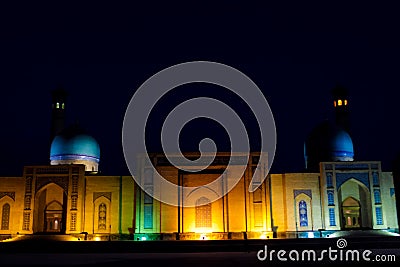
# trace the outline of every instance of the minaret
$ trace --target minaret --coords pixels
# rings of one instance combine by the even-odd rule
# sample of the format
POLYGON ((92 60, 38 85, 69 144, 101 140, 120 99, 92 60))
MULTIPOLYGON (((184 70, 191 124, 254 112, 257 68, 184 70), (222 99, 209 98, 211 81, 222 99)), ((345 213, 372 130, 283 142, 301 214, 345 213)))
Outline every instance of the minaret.
POLYGON ((333 101, 333 105, 335 109, 336 125, 344 129, 345 131, 349 132, 350 128, 349 111, 349 105, 348 90, 345 88, 341 86, 337 85, 332 91, 333 101))
POLYGON ((50 142, 53 142, 52 141, 56 135, 60 133, 64 128, 65 120, 65 109, 67 94, 65 90, 61 87, 58 87, 58 88, 52 91, 52 112, 51 125, 50 142))

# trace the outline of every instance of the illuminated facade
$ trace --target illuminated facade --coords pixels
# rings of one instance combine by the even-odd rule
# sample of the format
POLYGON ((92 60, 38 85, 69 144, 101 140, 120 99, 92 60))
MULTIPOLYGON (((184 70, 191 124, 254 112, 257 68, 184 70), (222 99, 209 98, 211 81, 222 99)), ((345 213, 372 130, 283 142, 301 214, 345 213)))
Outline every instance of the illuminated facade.
MULTIPOLYGON (((218 153, 212 164, 204 170, 199 172, 184 172, 171 165, 163 154, 154 154, 150 156, 156 171, 169 181, 175 184, 194 188, 184 193, 178 192, 179 202, 185 204, 178 207, 161 203, 148 197, 142 190, 138 190, 136 201, 136 231, 143 234, 162 233, 162 238, 173 239, 232 239, 255 238, 262 236, 272 235, 271 220, 271 208, 269 187, 265 180, 254 193, 249 193, 248 189, 255 169, 259 160, 259 153, 252 153, 248 160, 246 155, 239 153, 232 154, 228 153, 218 153), (234 188, 226 196, 228 180, 233 178, 239 172, 234 169, 240 169, 240 165, 246 168, 244 173, 234 188), (218 189, 212 189, 206 185, 221 176, 218 189), (234 165, 230 173, 224 174, 225 169, 229 161, 234 165), (187 203, 194 203, 194 207, 186 207, 187 203), (218 198, 218 195, 222 197, 210 203, 210 199, 218 198)), ((150 181, 142 185, 148 188, 154 185, 152 183, 154 174, 151 168, 144 167, 140 181, 150 181)), ((186 157, 191 158, 199 155, 195 153, 187 153, 186 157)), ((265 171, 267 167, 267 162, 263 162, 260 167, 265 171)), ((196 165, 200 170, 206 166, 196 165)))
MULTIPOLYGON (((53 137, 50 152, 50 166, 25 166, 22 177, 0 177, 0 237, 38 233, 61 233, 95 240, 112 238, 141 240, 158 239, 169 240, 206 239, 282 238, 327 236, 339 231, 358 229, 371 229, 389 231, 398 231, 395 191, 392 172, 383 172, 379 161, 354 161, 354 148, 349 132, 347 109, 350 103, 345 89, 335 88, 333 104, 336 112, 336 123, 323 122, 314 129, 305 143, 305 159, 306 171, 298 173, 269 174, 261 184, 261 177, 254 177, 260 181, 258 189, 252 193, 247 190, 260 157, 258 152, 251 153, 249 158, 239 153, 218 153, 212 164, 201 172, 185 172, 170 164, 164 154, 150 154, 151 161, 158 173, 175 184, 195 188, 186 194, 178 193, 180 203, 194 203, 193 207, 172 206, 160 202, 146 194, 135 182, 131 176, 101 176, 98 172, 100 160, 100 148, 96 140, 76 126, 64 128, 65 93, 60 90, 53 95, 52 133, 53 137), (227 192, 226 182, 237 174, 233 171, 224 175, 216 193, 206 185, 219 177, 224 171, 230 159, 234 166, 245 166, 245 171, 231 191, 227 192), (222 197, 212 202, 215 194, 222 197)), ((152 168, 142 167, 137 179, 148 189, 153 187, 154 174, 152 168)), ((261 175, 265 174, 267 162, 260 162, 261 175)), ((185 153, 188 158, 197 157, 197 153, 185 153)))
POLYGON ((23 177, 1 177, 0 207, 9 206, 7 215, 1 214, 3 222, 0 234, 13 234, 54 233, 77 234, 84 232, 97 235, 104 235, 129 233, 128 228, 132 226, 133 208, 133 190, 134 184, 131 176, 101 176, 85 174, 85 165, 71 164, 73 165, 41 166, 25 166, 23 177))
MULTIPOLYGON (((269 174, 267 178, 254 193, 248 192, 248 188, 259 159, 258 154, 253 152, 247 162, 243 155, 233 153, 231 157, 236 164, 246 165, 246 171, 232 191, 216 201, 208 204, 207 197, 214 194, 211 189, 198 195, 195 187, 192 192, 179 196, 182 203, 187 198, 192 198, 191 202, 197 203, 195 207, 179 207, 167 205, 148 197, 143 191, 139 190, 136 196, 136 227, 137 236, 152 236, 152 238, 175 239, 227 239, 289 237, 313 237, 326 236, 337 231, 356 229, 378 229, 392 231, 398 229, 392 172, 381 172, 380 162, 359 162, 341 161, 324 162, 320 164, 321 169, 319 173, 306 172, 302 173, 269 174)), ((169 181, 185 186, 208 188, 205 184, 219 177, 223 172, 229 160, 228 154, 219 153, 211 166, 199 173, 183 172, 169 163, 163 154, 152 155, 152 162, 158 172, 169 181)), ((144 168, 143 180, 152 181, 153 172, 144 168)), ((260 164, 266 170, 267 162, 260 164)), ((185 154, 189 158, 197 154, 185 154)), ((221 185, 221 193, 225 189, 221 185)), ((147 183, 147 187, 153 184, 147 183)))

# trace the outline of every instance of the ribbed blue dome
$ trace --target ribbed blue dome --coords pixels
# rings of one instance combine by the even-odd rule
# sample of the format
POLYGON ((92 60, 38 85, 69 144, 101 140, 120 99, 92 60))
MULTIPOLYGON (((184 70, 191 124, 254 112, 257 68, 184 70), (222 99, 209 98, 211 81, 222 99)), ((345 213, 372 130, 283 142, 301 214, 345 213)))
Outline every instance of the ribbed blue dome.
POLYGON ((337 160, 346 160, 344 161, 352 160, 354 156, 353 142, 349 134, 345 131, 341 129, 335 132, 332 136, 330 141, 332 157, 337 160))
POLYGON ((55 137, 51 145, 50 156, 50 160, 88 160, 93 161, 98 163, 100 159, 100 149, 99 145, 96 140, 92 137, 75 128, 72 129, 68 129, 59 135, 55 137))

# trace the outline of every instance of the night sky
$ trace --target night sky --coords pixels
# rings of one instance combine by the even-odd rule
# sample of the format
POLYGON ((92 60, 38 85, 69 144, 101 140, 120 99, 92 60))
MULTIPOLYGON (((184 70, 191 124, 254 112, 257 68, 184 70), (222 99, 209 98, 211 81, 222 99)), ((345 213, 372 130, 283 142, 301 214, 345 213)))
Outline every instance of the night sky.
MULTIPOLYGON (((127 175, 128 171, 123 156, 121 138, 122 124, 125 110, 136 89, 153 74, 172 65, 195 60, 212 61, 227 64, 245 73, 260 87, 268 101, 274 115, 277 128, 276 156, 272 168, 274 173, 302 171, 304 167, 303 148, 304 140, 314 126, 326 118, 333 118, 333 109, 330 91, 337 83, 349 89, 353 141, 356 160, 381 160, 384 170, 391 170, 391 162, 400 151, 398 99, 400 65, 399 18, 395 6, 372 5, 314 6, 298 5, 255 7, 238 2, 206 6, 201 2, 191 1, 191 5, 173 8, 165 4, 146 7, 117 5, 65 4, 4 6, 0 7, 1 49, 0 67, 1 115, 2 121, 0 133, 0 175, 21 176, 24 165, 48 164, 50 144, 51 91, 61 84, 68 92, 67 124, 78 120, 80 125, 99 142, 101 149, 100 169, 104 175, 127 175)), ((168 112, 179 103, 194 96, 212 96, 226 101, 234 106, 257 140, 251 113, 233 97, 215 86, 194 84, 180 87, 164 98, 152 114, 153 121, 149 125, 151 132, 148 141, 152 151, 160 151, 157 131, 168 112)), ((219 150, 226 150, 227 144, 223 129, 207 121, 200 120, 186 126, 182 135, 182 145, 185 150, 196 150, 199 140, 208 134, 216 138, 219 150)))

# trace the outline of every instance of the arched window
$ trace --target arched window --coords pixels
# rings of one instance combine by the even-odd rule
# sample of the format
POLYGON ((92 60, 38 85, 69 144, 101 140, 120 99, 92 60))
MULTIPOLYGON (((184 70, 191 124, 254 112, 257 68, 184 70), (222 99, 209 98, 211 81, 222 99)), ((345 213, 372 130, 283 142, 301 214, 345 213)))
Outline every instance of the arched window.
POLYGON ((307 208, 307 205, 305 201, 303 200, 302 199, 299 203, 299 212, 300 222, 300 226, 304 227, 308 226, 307 208))
POLYGON ((327 173, 326 175, 326 179, 327 187, 333 187, 332 174, 333 173, 327 173))
POLYGON ((328 196, 328 205, 334 205, 334 194, 332 190, 328 190, 327 194, 328 196))
POLYGON ((103 203, 102 202, 99 206, 98 219, 98 229, 101 230, 106 230, 106 205, 103 203))
POLYGON ((382 208, 381 207, 376 207, 376 224, 379 225, 383 225, 383 224, 382 208))
POLYGON ((381 199, 380 190, 378 189, 374 189, 374 194, 375 204, 381 204, 381 199))
POLYGON ((7 203, 3 205, 2 210, 2 219, 1 230, 9 230, 10 211, 10 205, 7 203))
POLYGON ((208 228, 212 227, 211 205, 211 204, 209 200, 210 199, 204 198, 206 197, 202 197, 196 201, 196 227, 199 228, 208 228))

